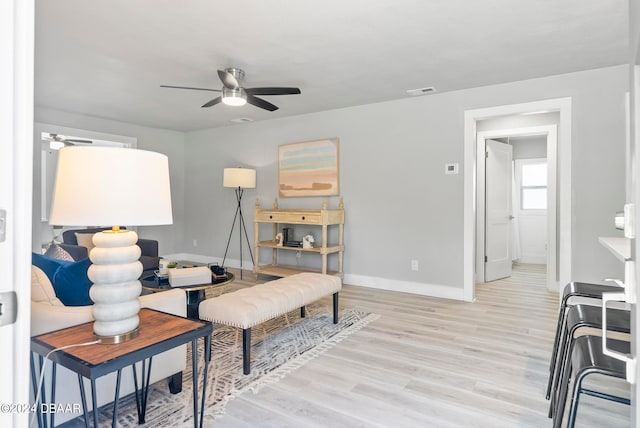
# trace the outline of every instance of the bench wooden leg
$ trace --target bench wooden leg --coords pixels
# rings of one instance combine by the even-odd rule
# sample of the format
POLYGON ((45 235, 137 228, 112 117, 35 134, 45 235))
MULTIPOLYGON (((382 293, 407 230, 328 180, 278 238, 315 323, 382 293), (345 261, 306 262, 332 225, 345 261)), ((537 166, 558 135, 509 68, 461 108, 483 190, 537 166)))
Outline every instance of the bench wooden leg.
POLYGON ((337 292, 333 294, 333 323, 336 324, 338 323, 338 292, 337 292))
POLYGON ((243 373, 246 375, 250 374, 250 361, 251 339, 251 328, 246 328, 248 329, 243 329, 243 373))
POLYGON ((300 316, 301 318, 305 318, 306 316, 306 307, 304 306, 303 305, 300 309, 300 316))

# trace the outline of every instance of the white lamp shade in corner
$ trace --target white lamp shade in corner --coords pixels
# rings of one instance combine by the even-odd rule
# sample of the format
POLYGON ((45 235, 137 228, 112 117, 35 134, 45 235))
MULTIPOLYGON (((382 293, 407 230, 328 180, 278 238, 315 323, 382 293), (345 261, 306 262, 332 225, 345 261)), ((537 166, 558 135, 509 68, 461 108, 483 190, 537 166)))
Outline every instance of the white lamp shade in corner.
POLYGON ((252 188, 256 187, 256 169, 240 168, 224 168, 223 187, 241 188, 245 189, 252 188))
POLYGON ((55 186, 49 223, 54 225, 135 226, 172 224, 172 215, 168 160, 167 156, 159 153, 134 149, 107 147, 63 147, 59 153, 55 186))

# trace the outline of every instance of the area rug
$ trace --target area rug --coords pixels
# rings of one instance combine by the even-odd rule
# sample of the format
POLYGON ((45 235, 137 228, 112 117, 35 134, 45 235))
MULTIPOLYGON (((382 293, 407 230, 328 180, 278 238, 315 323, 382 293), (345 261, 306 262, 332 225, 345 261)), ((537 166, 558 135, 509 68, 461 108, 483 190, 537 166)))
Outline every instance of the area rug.
MULTIPOLYGON (((278 381, 289 373, 322 354, 349 335, 376 319, 378 315, 354 309, 345 309, 341 311, 338 325, 332 323, 332 310, 327 304, 308 305, 306 318, 300 318, 299 310, 252 328, 251 371, 250 375, 242 375, 242 330, 230 327, 214 325, 214 332, 212 338, 213 350, 207 383, 204 426, 212 426, 215 417, 221 415, 230 400, 248 391, 257 392, 261 387, 278 381)), ((118 427, 177 427, 190 426, 193 422, 191 352, 189 345, 187 353, 187 368, 183 375, 183 391, 175 396, 169 392, 166 382, 162 381, 150 386, 145 424, 138 426, 135 399, 133 395, 121 399, 118 414, 118 427)), ((111 426, 112 404, 100 408, 99 426, 111 426)), ((198 365, 199 395, 202 391, 203 341, 199 340, 199 354, 200 358, 198 365)))

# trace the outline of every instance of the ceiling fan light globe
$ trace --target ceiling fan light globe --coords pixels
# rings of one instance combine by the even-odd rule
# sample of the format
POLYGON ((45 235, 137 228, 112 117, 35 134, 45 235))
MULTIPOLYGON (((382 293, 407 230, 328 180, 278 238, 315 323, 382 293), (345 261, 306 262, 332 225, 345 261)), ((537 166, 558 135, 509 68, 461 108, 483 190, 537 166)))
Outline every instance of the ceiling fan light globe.
POLYGON ((234 106, 242 106, 247 103, 245 90, 241 88, 235 89, 225 88, 227 87, 223 88, 222 102, 227 105, 234 106))

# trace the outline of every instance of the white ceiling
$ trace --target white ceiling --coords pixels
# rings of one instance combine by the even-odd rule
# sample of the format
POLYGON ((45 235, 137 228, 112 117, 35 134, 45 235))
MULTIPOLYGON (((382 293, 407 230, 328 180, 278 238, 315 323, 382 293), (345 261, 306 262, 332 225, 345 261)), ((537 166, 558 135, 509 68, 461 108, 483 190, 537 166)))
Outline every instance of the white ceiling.
POLYGON ((97 1, 75 0, 36 0, 35 104, 41 106, 149 126, 183 131, 229 125, 232 118, 261 120, 404 98, 408 89, 432 86, 441 92, 622 64, 628 60, 628 3, 622 0, 281 0, 238 0, 231 2, 207 0, 119 0, 97 1), (271 113, 252 106, 232 107, 220 104, 210 108, 199 107, 218 93, 160 88, 161 84, 221 89, 216 70, 234 66, 246 71, 245 86, 297 86, 303 94, 263 97, 281 108, 271 113))

